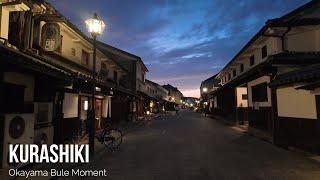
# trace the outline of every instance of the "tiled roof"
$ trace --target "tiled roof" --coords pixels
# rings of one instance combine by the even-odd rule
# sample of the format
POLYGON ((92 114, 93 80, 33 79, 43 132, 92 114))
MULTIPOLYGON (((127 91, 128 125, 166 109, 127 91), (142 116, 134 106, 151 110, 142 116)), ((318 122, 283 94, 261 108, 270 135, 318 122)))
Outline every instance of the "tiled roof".
POLYGON ((214 75, 203 81, 204 82, 214 80, 217 75, 216 73, 215 75, 214 75))
POLYGON ((44 74, 53 75, 67 80, 71 80, 72 78, 72 74, 71 73, 51 64, 29 55, 12 48, 10 48, 4 45, 0 44, 0 56, 4 56, 6 58, 1 58, 0 57, 1 61, 5 61, 5 63, 13 64, 26 68, 35 72, 44 73, 44 74))
POLYGON ((291 27, 300 26, 315 25, 319 25, 320 23, 320 18, 306 18, 302 19, 298 19, 286 21, 282 21, 277 19, 271 20, 270 20, 267 22, 269 26, 274 27, 291 27))
MULTIPOLYGON (((111 60, 117 61, 117 56, 119 56, 109 50, 110 49, 114 50, 132 57, 139 61, 143 66, 146 70, 147 72, 149 71, 147 67, 139 56, 135 55, 125 51, 112 46, 107 44, 100 41, 97 41, 97 46, 99 50, 106 54, 110 56, 110 55, 114 57, 115 58, 111 60)), ((120 67, 122 67, 121 65, 120 67)))
POLYGON ((317 52, 303 52, 289 51, 285 51, 280 53, 272 55, 269 56, 267 61, 273 64, 311 64, 320 62, 320 52, 316 51, 317 52))
POLYGON ((275 86, 287 85, 288 84, 303 82, 314 82, 320 79, 320 63, 317 64, 308 66, 308 67, 297 70, 292 71, 278 75, 269 85, 272 87, 275 86))
POLYGON ((147 79, 146 78, 146 82, 147 82, 155 86, 160 86, 160 85, 154 82, 147 79))

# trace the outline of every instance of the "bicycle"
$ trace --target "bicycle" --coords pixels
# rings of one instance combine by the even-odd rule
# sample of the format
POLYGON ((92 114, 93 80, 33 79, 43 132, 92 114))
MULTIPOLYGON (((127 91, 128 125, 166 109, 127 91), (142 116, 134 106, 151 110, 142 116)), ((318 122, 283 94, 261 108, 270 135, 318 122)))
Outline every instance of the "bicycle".
MULTIPOLYGON (((115 128, 109 128, 107 125, 103 130, 103 132, 99 135, 95 135, 95 138, 100 142, 110 149, 114 149, 118 147, 119 147, 122 142, 122 136, 123 136, 121 131, 115 128)), ((72 139, 71 139, 73 144, 77 144, 87 138, 89 133, 88 128, 87 129, 88 125, 85 121, 85 123, 82 123, 79 129, 72 137, 72 139)))

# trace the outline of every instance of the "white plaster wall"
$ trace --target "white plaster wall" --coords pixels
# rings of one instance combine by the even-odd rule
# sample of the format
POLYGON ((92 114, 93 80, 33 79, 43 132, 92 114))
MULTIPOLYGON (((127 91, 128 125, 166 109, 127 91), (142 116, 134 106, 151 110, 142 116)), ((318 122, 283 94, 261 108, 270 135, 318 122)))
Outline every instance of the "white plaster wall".
POLYGON ((319 45, 320 38, 319 33, 320 35, 320 28, 319 28, 315 30, 301 30, 299 33, 298 30, 294 31, 293 32, 288 34, 286 38, 287 40, 287 49, 290 51, 319 51, 320 49, 319 45))
MULTIPOLYGON (((253 48, 247 52, 246 51, 246 56, 241 56, 236 60, 238 61, 236 66, 222 73, 224 75, 222 75, 220 80, 222 81, 223 78, 228 76, 229 73, 231 73, 231 79, 233 79, 233 70, 236 69, 236 72, 237 76, 243 73, 244 73, 253 67, 265 61, 269 55, 278 53, 282 51, 282 47, 280 38, 273 37, 269 37, 269 38, 259 44, 255 44, 255 48, 253 48), (261 48, 266 45, 267 45, 267 52, 268 56, 262 59, 261 54, 261 48), (255 58, 255 64, 252 66, 250 66, 250 61, 249 59, 253 54, 255 58), (240 69, 241 64, 244 64, 244 70, 245 71, 241 72, 241 67, 240 69)), ((225 84, 225 83, 221 83, 223 84, 225 84)))
MULTIPOLYGON (((61 55, 66 58, 75 62, 76 63, 81 65, 82 51, 83 50, 89 53, 90 55, 89 64, 88 68, 92 69, 93 65, 93 46, 89 45, 83 41, 81 40, 79 36, 73 33, 67 29, 63 26, 60 25, 61 31, 61 35, 63 36, 62 41, 62 46, 61 55), (71 53, 71 48, 75 49, 75 55, 74 57, 71 53), (73 41, 75 40, 80 39, 80 41, 81 42, 73 41)), ((96 62, 96 72, 99 72, 101 67, 101 60, 102 56, 97 51, 96 62)))
MULTIPOLYGON (((269 83, 270 81, 270 77, 266 76, 262 76, 262 77, 256 79, 252 81, 248 82, 247 86, 248 90, 248 105, 249 107, 253 107, 252 98, 252 96, 251 87, 265 82, 269 83)), ((267 92, 268 100, 267 102, 258 102, 260 108, 261 107, 271 107, 271 90, 268 86, 267 88, 267 92)))
POLYGON ((24 93, 24 101, 29 102, 33 102, 34 98, 34 85, 35 87, 34 77, 30 75, 18 73, 16 72, 5 72, 4 75, 4 82, 6 82, 15 84, 24 85, 25 86, 24 93))
POLYGON ((313 119, 317 119, 316 104, 315 99, 315 95, 310 93, 310 91, 302 90, 297 90, 293 88, 296 88, 292 86, 290 87, 286 87, 277 89, 277 100, 278 112, 278 116, 283 117, 302 118, 313 119))
POLYGON ((63 103, 63 108, 64 118, 69 118, 78 117, 78 98, 79 98, 78 94, 65 93, 65 97, 63 103))
POLYGON ((242 95, 248 94, 247 93, 247 88, 245 87, 238 87, 236 88, 237 98, 237 107, 248 107, 248 100, 244 100, 242 99, 242 95))
POLYGON ((0 37, 5 38, 3 39, 8 39, 9 22, 9 10, 8 10, 4 7, 0 7, 0 37))
MULTIPOLYGON (((269 38, 266 44, 267 44, 267 49, 268 55, 271 55, 279 53, 282 51, 282 43, 280 38, 274 37, 270 37, 272 38, 269 38)), ((260 51, 261 53, 261 50, 260 51)))

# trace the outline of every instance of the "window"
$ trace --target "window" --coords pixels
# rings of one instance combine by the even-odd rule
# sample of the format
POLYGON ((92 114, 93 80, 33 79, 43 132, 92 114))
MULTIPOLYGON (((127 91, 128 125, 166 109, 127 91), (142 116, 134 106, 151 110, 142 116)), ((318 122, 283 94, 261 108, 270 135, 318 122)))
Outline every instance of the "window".
POLYGON ((266 57, 267 57, 267 46, 263 46, 265 47, 262 47, 261 51, 262 59, 266 57))
POLYGON ((250 58, 250 66, 253 66, 255 62, 254 63, 255 59, 253 54, 250 58))
POLYGON ((241 64, 240 67, 240 72, 243 72, 244 70, 244 64, 241 64))
POLYGON ((233 77, 236 77, 236 70, 237 69, 233 70, 233 77))
POLYGON ((89 66, 89 53, 83 50, 82 51, 81 61, 82 65, 89 66))
POLYGON ((242 100, 247 100, 248 98, 247 94, 242 94, 242 100))
POLYGON ((252 93, 252 101, 255 102, 266 102, 268 101, 267 92, 267 83, 262 83, 251 87, 252 93))
POLYGON ((231 80, 231 74, 228 74, 228 80, 231 80))
POLYGON ((118 80, 118 76, 117 71, 114 71, 114 81, 117 81, 118 80))

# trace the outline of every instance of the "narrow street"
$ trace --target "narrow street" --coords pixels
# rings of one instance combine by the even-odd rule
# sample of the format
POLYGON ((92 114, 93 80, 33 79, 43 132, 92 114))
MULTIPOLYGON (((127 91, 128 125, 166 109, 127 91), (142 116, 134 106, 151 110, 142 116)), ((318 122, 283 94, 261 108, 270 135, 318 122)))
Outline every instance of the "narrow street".
POLYGON ((319 179, 320 175, 320 164, 309 159, 300 154, 288 151, 277 147, 248 135, 238 128, 227 126, 215 120, 187 110, 181 110, 177 115, 170 113, 160 116, 148 124, 137 128, 125 136, 122 144, 119 148, 112 152, 108 151, 104 151, 98 154, 91 163, 82 167, 84 169, 106 169, 108 172, 108 179, 121 180, 132 179, 143 180, 160 179, 173 180, 178 179, 182 180, 189 179, 226 179, 230 180, 237 179, 301 179, 305 180, 312 179, 319 179))

